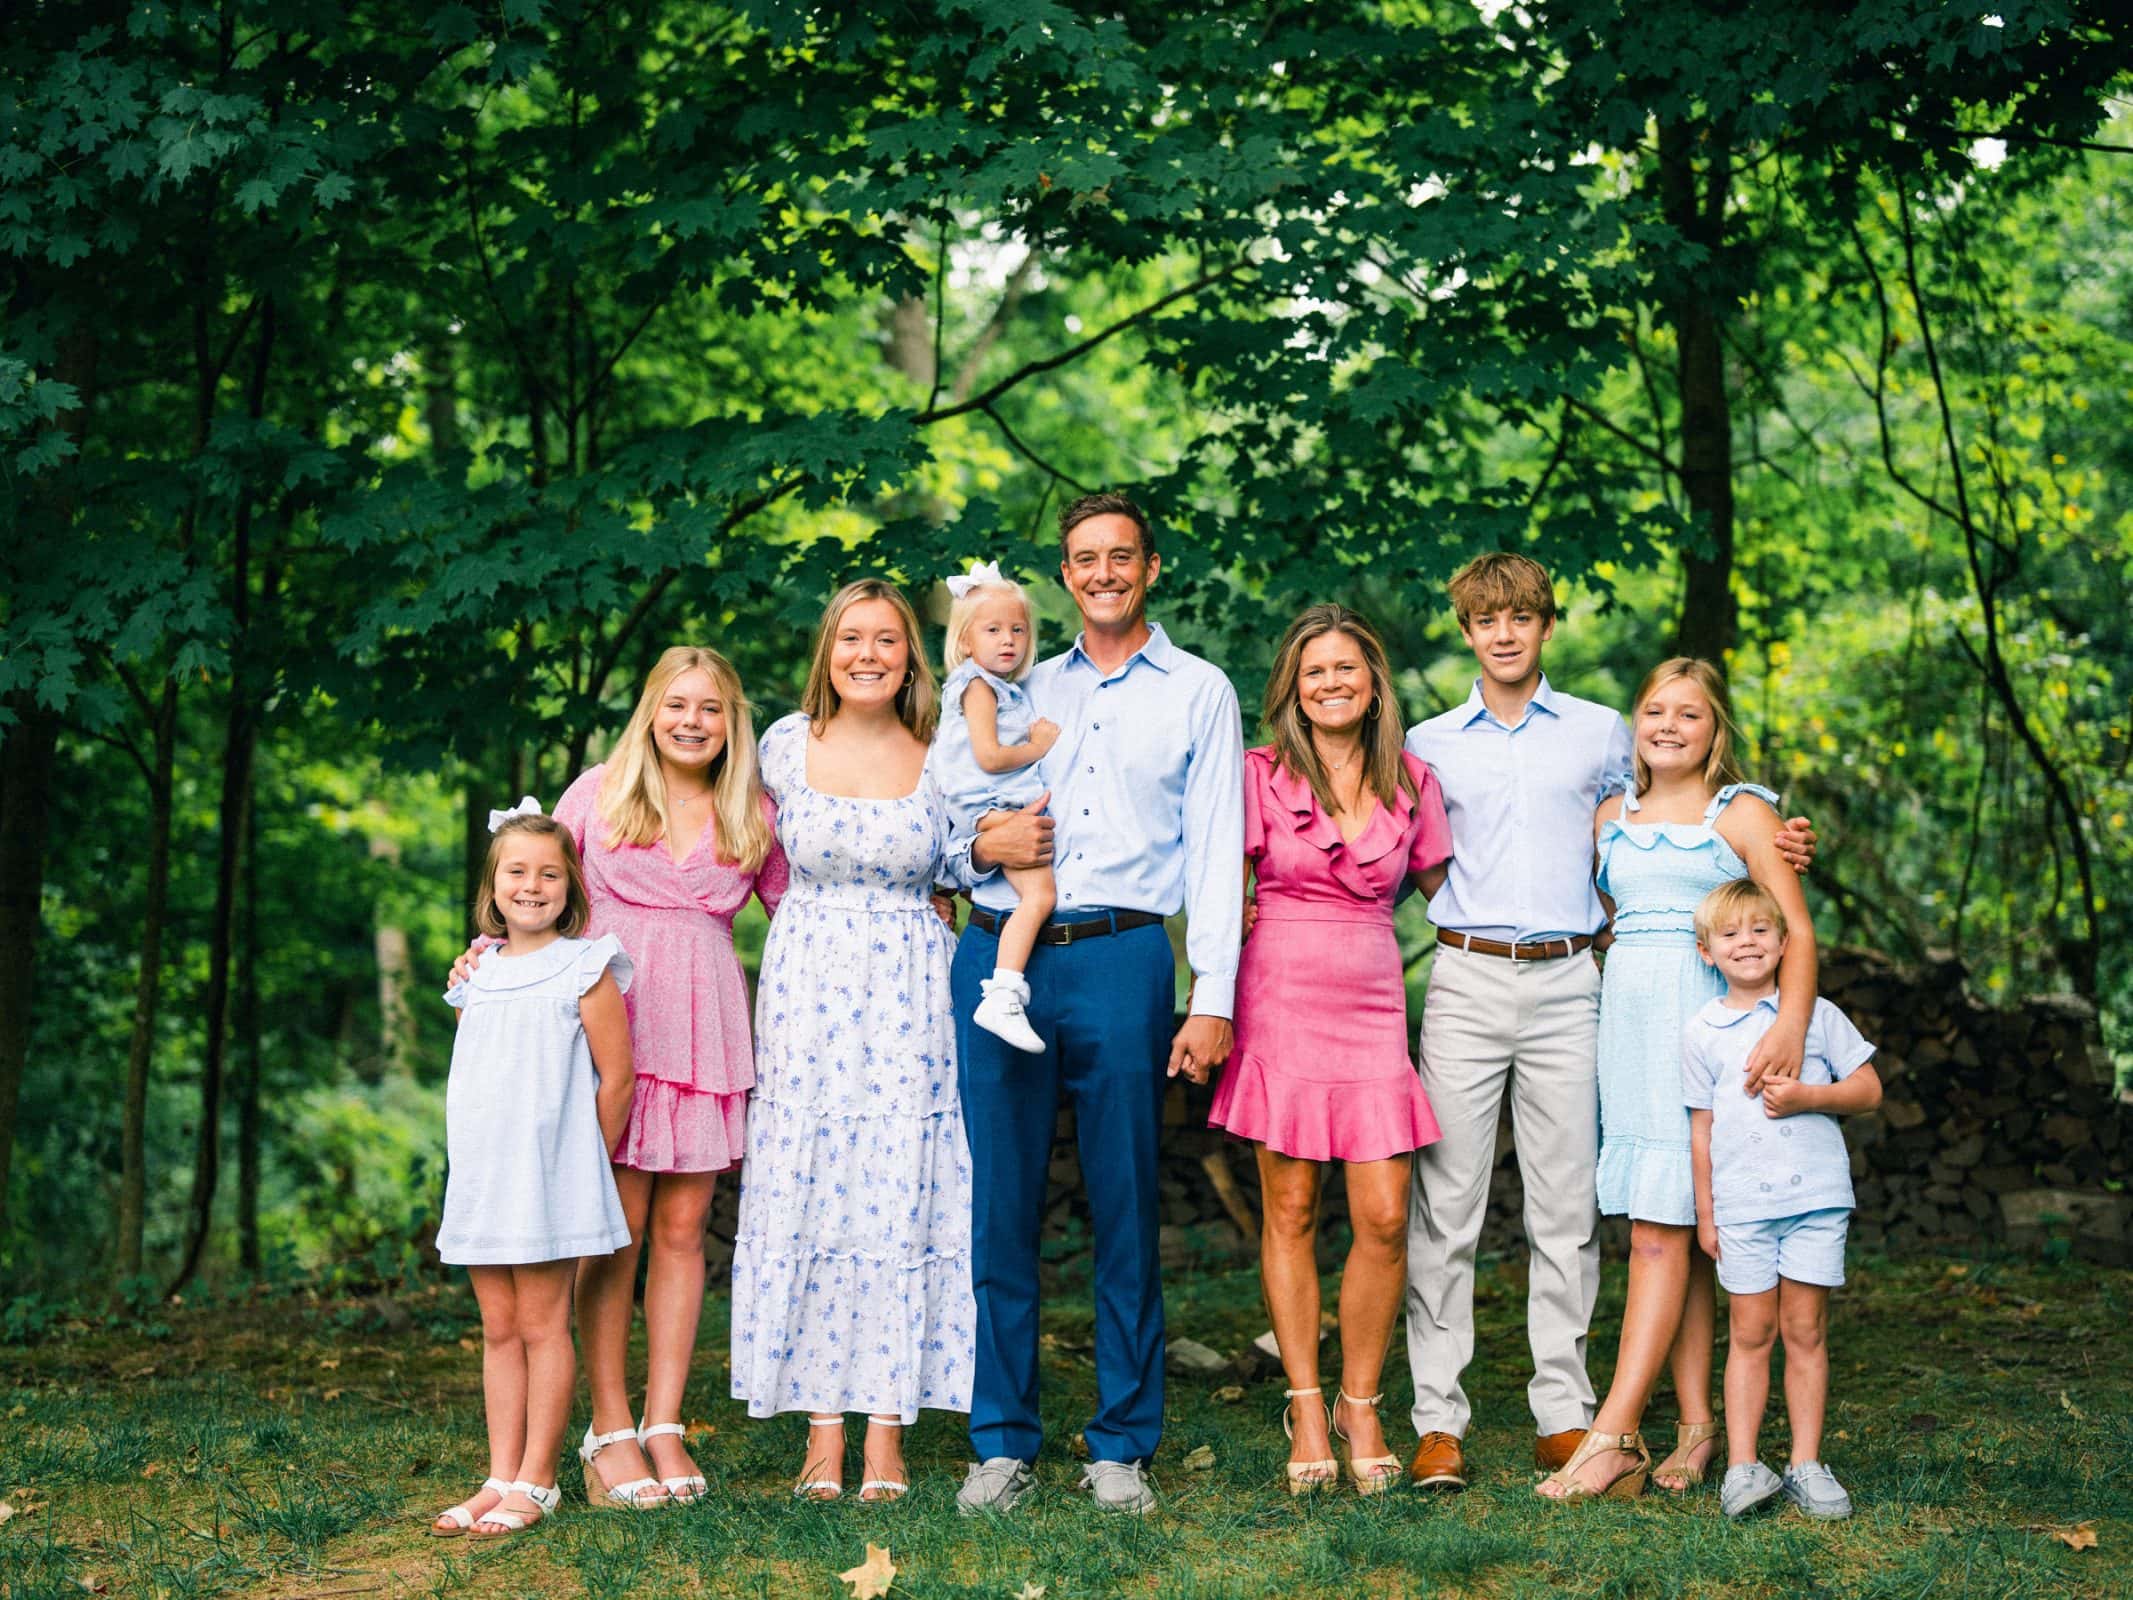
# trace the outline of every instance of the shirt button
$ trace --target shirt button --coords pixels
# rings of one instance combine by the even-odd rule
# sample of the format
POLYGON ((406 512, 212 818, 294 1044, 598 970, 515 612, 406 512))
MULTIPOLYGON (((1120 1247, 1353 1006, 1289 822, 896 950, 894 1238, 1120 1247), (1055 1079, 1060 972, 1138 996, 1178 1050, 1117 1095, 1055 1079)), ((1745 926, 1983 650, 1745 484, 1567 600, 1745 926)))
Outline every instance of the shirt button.
POLYGON ((1095 770, 1093 765, 1088 765, 1085 770, 1092 775, 1095 770))
POLYGON ((1100 722, 1092 724, 1093 731, 1100 731, 1101 727, 1100 722))
POLYGON ((1090 811, 1085 807, 1082 813, 1085 817, 1090 816, 1090 811))

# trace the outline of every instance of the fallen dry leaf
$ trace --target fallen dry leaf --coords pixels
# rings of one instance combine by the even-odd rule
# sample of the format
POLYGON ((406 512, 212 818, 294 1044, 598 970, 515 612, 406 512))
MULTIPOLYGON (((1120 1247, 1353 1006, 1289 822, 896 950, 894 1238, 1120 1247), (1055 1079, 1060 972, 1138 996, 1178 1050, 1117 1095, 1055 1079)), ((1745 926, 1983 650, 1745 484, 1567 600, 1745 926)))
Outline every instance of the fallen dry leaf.
POLYGON ((2095 1548, 2098 1542, 2094 1521, 2085 1521, 2070 1527, 2048 1524, 2035 1524, 2023 1525, 2021 1531, 2047 1535, 2067 1545, 2071 1550, 2080 1551, 2095 1548))
POLYGON ((879 1600, 888 1593, 897 1570, 890 1558, 890 1552, 884 1547, 869 1543, 866 1547, 866 1559, 862 1564, 839 1574, 839 1579, 853 1586, 853 1600, 879 1600))
POLYGON ((685 1425, 684 1444, 693 1444, 716 1435, 717 1429, 715 1425, 701 1419, 692 1419, 685 1425))
POLYGON ((2077 1421, 2085 1421, 2085 1413, 2072 1402, 2066 1390, 2062 1389, 2058 1397, 2061 1408, 2077 1421))
POLYGON ((1211 1398, 1215 1403, 1230 1404, 1239 1402, 1243 1399, 1245 1391, 1241 1385, 1226 1385, 1213 1391, 1211 1398))
POLYGON ((473 1352, 481 1348, 480 1341, 472 1337, 462 1337, 457 1342, 462 1351, 473 1352))
POLYGON ((336 1387, 324 1390, 321 1395, 321 1401, 330 1402, 337 1400, 345 1390, 340 1388, 336 1387))
POLYGON ((1047 1591, 1047 1585, 1027 1581, 1012 1595, 1011 1600, 1042 1600, 1047 1591))
POLYGON ((13 1519, 17 1513, 13 1506, 4 1502, 0 1502, 0 1525, 13 1519))
POLYGON ((1195 1448, 1184 1456, 1181 1464, 1187 1471, 1202 1471, 1211 1469, 1215 1464, 1215 1454, 1211 1447, 1204 1444, 1195 1448))
POLYGON ((9 1409, 7 1416, 9 1420, 17 1420, 26 1416, 27 1408, 25 1403, 18 1402, 9 1409))
POLYGON ((327 1358, 319 1361, 320 1370, 336 1370, 341 1363, 339 1358, 327 1358))
POLYGON ((144 1479, 153 1477, 162 1470, 162 1463, 150 1462, 143 1467, 141 1475, 144 1479))

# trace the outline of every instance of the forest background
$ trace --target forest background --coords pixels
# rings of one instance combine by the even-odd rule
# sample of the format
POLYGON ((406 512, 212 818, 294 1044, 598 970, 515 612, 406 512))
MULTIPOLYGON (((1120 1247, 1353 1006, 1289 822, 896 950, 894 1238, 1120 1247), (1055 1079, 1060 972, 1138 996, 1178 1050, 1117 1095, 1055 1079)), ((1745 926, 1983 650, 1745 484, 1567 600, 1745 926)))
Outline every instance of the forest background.
POLYGON ((33 1336, 65 1301, 148 1302, 197 1276, 415 1274, 442 1184, 443 969, 461 940, 488 807, 560 788, 614 734, 661 647, 706 641, 735 659, 763 725, 794 703, 818 606, 840 579, 881 571, 921 594, 977 556, 1035 580, 1052 644, 1066 631, 1049 517, 1083 487, 1129 486, 1160 522, 1165 625, 1227 668, 1251 708, 1282 621, 1312 599, 1355 603, 1387 631, 1411 721, 1459 700, 1472 670, 1441 599, 1445 575, 1479 549, 1526 548, 1556 569, 1570 607, 1549 659, 1563 686, 1620 706, 1644 667, 1678 649, 1727 661, 1754 771, 1822 831, 1811 894, 1822 934, 1908 958, 1952 948, 1984 997, 2067 990, 2094 1001, 2121 1064, 2133 1059, 2129 578, 2133 580, 2133 22, 2114 4, 1390 1, 1247 6, 988 0, 714 6, 673 0, 230 0, 220 3, 10 6, 0 38, 0 504, 0 1336, 33 1336))

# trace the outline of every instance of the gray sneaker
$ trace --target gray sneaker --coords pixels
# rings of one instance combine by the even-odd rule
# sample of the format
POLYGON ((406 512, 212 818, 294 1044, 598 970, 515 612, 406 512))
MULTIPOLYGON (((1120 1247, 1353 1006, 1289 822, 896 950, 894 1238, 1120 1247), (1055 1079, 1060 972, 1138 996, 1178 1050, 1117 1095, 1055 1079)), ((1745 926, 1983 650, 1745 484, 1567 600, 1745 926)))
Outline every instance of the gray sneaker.
POLYGON ((1028 1464, 1016 1458, 997 1457, 969 1465, 965 1483, 957 1490, 956 1501, 959 1514, 967 1516, 987 1512, 1006 1512, 1035 1487, 1033 1475, 1028 1464))
POLYGON ((1786 1487, 1786 1482, 1760 1461, 1728 1467, 1721 1488, 1721 1509, 1728 1518, 1738 1518, 1768 1504, 1786 1487))
POLYGON ((1783 1494, 1804 1514, 1813 1518, 1829 1520, 1845 1519, 1852 1515, 1852 1504, 1849 1496, 1828 1467, 1816 1461, 1789 1466, 1782 1480, 1783 1494))
POLYGON ((1153 1489, 1145 1480, 1141 1462, 1094 1461, 1084 1468, 1081 1486, 1090 1491, 1096 1505, 1105 1509, 1139 1515, 1150 1513, 1157 1508, 1157 1497, 1153 1489))

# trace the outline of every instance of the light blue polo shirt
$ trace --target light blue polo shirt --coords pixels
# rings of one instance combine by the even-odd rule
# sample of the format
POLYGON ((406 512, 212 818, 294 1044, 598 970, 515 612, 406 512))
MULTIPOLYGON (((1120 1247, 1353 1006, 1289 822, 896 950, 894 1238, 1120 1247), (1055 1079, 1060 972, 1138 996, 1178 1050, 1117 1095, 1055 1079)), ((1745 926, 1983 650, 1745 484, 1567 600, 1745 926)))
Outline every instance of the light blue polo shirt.
MULTIPOLYGON (((1727 1006, 1723 997, 1710 1001, 1689 1021, 1683 1036, 1682 1079, 1685 1105, 1712 1113, 1711 1148, 1714 1222, 1735 1224, 1787 1218, 1822 1209, 1852 1209, 1854 1202, 1849 1157, 1838 1118, 1825 1113, 1803 1113, 1778 1119, 1767 1116, 1761 1097, 1745 1094, 1747 1056, 1779 1016, 1776 996, 1766 996, 1744 1011, 1727 1006)), ((1872 1057, 1875 1049, 1833 1003, 1818 997, 1808 1026, 1800 1082, 1812 1085, 1840 1082, 1872 1057)))

